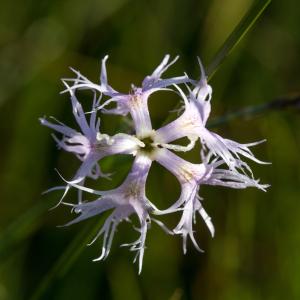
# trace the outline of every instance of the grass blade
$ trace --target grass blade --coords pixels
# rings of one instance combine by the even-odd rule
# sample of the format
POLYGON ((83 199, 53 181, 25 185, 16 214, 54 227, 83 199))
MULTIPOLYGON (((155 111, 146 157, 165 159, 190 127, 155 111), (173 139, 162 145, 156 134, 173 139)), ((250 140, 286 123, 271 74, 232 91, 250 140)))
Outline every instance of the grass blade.
POLYGON ((207 75, 209 80, 210 80, 218 68, 224 61, 226 58, 234 49, 245 36, 248 32, 254 25, 259 18, 263 13, 267 7, 268 7, 272 0, 257 0, 251 7, 238 24, 233 31, 228 37, 224 43, 217 52, 214 57, 207 69, 207 75))

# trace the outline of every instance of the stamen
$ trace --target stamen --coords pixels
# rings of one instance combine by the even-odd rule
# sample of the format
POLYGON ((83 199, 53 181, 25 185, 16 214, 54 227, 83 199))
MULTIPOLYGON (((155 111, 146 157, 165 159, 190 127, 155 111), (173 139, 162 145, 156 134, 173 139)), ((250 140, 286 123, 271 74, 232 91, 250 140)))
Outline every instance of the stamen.
POLYGON ((152 144, 156 147, 164 148, 176 151, 177 152, 187 152, 193 149, 198 138, 196 137, 188 137, 188 138, 190 142, 189 144, 185 146, 173 144, 157 143, 152 144))

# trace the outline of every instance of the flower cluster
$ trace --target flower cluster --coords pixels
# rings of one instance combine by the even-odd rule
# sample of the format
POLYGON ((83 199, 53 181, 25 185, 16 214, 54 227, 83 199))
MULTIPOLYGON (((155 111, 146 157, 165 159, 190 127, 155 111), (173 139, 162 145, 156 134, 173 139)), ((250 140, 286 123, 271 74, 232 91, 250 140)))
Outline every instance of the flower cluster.
POLYGON ((114 234, 119 223, 134 214, 138 216, 139 224, 138 230, 139 236, 135 242, 127 244, 136 254, 139 264, 139 272, 141 272, 147 231, 153 221, 169 234, 181 235, 183 239, 183 249, 186 253, 187 238, 189 238, 197 249, 202 252, 195 239, 193 226, 198 213, 206 224, 212 236, 214 236, 214 227, 210 218, 203 207, 199 192, 201 185, 216 185, 239 189, 255 187, 264 191, 267 187, 254 178, 250 168, 243 158, 259 163, 264 163, 256 158, 249 148, 261 142, 242 144, 224 138, 209 130, 206 125, 211 109, 212 88, 208 85, 203 66, 199 59, 200 73, 200 80, 193 80, 186 75, 164 79, 162 75, 179 57, 170 62, 170 58, 168 54, 150 76, 146 76, 140 87, 132 86, 130 94, 120 93, 112 88, 107 79, 106 63, 109 56, 103 58, 99 83, 94 83, 74 69, 75 78, 62 80, 66 88, 62 93, 69 92, 74 117, 78 125, 77 131, 54 119, 50 121, 44 118, 40 119, 41 124, 55 130, 62 137, 53 136, 59 148, 72 153, 82 162, 72 180, 66 181, 64 186, 55 187, 49 190, 62 189, 64 192, 58 204, 70 205, 78 217, 65 225, 70 225, 94 216, 99 215, 108 210, 113 210, 94 240, 103 235, 102 253, 96 260, 106 259, 110 251, 114 234), (148 173, 153 161, 157 162, 174 175, 180 183, 181 189, 180 196, 169 209, 160 210, 146 197, 145 188, 148 173), (108 179, 109 175, 102 172, 99 165, 100 159, 117 154, 127 154, 135 157, 131 170, 122 184, 115 189, 103 191, 95 190, 85 186, 85 178, 97 179, 101 177, 108 179), (148 108, 148 99, 151 94, 163 90, 176 92, 183 100, 182 112, 177 119, 158 129, 153 129, 148 108), (101 114, 129 115, 133 122, 135 134, 119 133, 112 136, 101 132, 100 121, 101 114), (202 144, 198 164, 190 163, 174 153, 190 151, 198 140, 202 144), (76 94, 80 90, 91 90, 94 96, 90 112, 84 112, 76 94), (182 213, 177 227, 170 231, 156 216, 170 213, 182 213), (71 187, 78 189, 78 198, 75 203, 68 203, 63 200, 71 187), (83 192, 94 194, 97 198, 93 201, 83 201, 83 192), (186 146, 177 145, 175 141, 184 137, 188 138, 189 142, 186 146))

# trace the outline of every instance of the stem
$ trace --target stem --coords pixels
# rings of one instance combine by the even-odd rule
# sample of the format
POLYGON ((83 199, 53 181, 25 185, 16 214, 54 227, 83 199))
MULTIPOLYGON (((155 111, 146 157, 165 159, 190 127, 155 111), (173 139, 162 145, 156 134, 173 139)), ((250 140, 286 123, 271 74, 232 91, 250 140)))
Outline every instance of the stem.
POLYGON ((300 109, 300 94, 292 97, 281 97, 272 101, 257 105, 243 108, 237 111, 226 114, 223 116, 215 118, 210 122, 208 124, 208 128, 213 128, 227 123, 237 118, 244 117, 251 117, 265 112, 277 110, 283 110, 289 108, 300 109))

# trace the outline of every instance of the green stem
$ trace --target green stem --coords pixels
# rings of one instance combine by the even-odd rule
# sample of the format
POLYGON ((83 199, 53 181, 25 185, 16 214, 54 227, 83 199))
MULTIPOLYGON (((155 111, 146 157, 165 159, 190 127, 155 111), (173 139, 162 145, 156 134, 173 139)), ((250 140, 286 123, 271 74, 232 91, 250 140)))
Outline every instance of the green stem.
POLYGON ((291 97, 282 97, 272 101, 260 104, 255 106, 247 107, 237 111, 226 114, 220 117, 215 118, 210 122, 209 122, 207 127, 212 128, 228 123, 233 120, 242 117, 247 117, 247 118, 266 112, 274 110, 283 110, 289 108, 293 108, 300 109, 300 95, 291 97))

